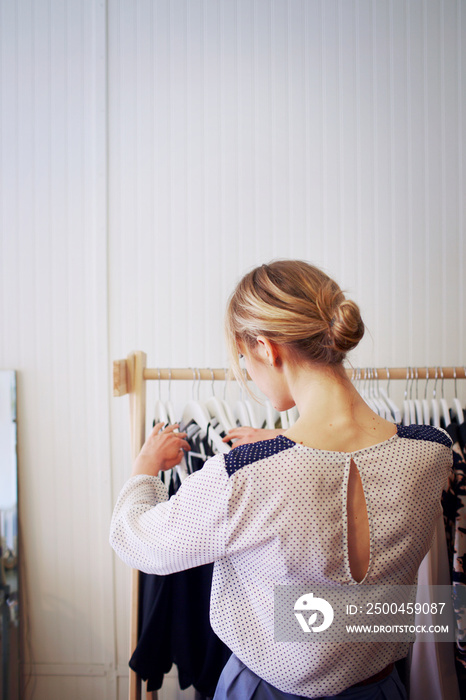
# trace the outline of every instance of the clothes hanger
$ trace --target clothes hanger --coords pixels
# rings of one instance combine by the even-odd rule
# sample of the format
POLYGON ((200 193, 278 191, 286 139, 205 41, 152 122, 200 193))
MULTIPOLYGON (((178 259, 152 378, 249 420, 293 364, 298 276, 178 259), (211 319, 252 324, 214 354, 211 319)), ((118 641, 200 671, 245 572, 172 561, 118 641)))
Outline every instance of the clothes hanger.
POLYGON ((245 401, 240 398, 240 399, 236 401, 234 408, 234 414, 236 422, 236 425, 241 427, 250 425, 250 415, 246 405, 245 401))
MULTIPOLYGON (((155 416, 155 423, 162 422, 165 424, 173 424, 177 422, 170 396, 170 391, 171 369, 169 375, 169 399, 165 404, 161 399, 161 387, 160 370, 158 370, 158 386, 159 396, 156 402, 154 414, 155 416)), ((182 482, 188 473, 185 457, 183 457, 182 461, 173 468, 163 473, 163 481, 168 486, 172 477, 173 469, 174 469, 182 482)), ((174 431, 179 433, 179 428, 174 431)))
POLYGON ((262 427, 262 424, 259 418, 257 409, 249 399, 246 399, 245 402, 248 413, 251 427, 258 429, 262 427))
POLYGON ((224 387, 222 402, 223 407, 228 419, 229 424, 235 427, 236 425, 234 416, 232 408, 229 402, 227 401, 226 396, 227 378, 226 380, 227 374, 227 370, 225 370, 225 374, 224 387))
MULTIPOLYGON (((193 398, 185 405, 182 416, 182 424, 185 426, 194 421, 202 430, 205 434, 209 436, 209 439, 218 452, 226 453, 230 451, 230 447, 223 442, 221 436, 216 432, 211 423, 211 416, 203 404, 198 400, 194 400, 194 384, 196 377, 193 369, 193 388, 192 390, 193 398)), ((200 371, 199 373, 199 381, 200 379, 200 371)))
POLYGON ((284 412, 279 412, 280 420, 282 429, 284 430, 288 430, 290 428, 290 424, 288 415, 287 411, 282 411, 284 412))
MULTIPOLYGON (((462 408, 461 403, 458 397, 456 370, 456 366, 453 369, 453 374, 455 391, 455 395, 453 399, 453 414, 455 415, 459 425, 461 425, 464 421, 464 413, 462 408)), ((466 378, 466 368, 464 368, 465 376, 466 378)))
POLYGON ((205 401, 205 406, 211 418, 216 418, 220 425, 220 429, 226 433, 233 429, 234 425, 230 423, 221 401, 215 396, 214 381, 214 372, 210 367, 209 369, 211 373, 212 382, 211 386, 212 392, 212 396, 205 401))
POLYGON ((298 420, 299 416, 299 412, 296 406, 291 407, 293 408, 288 409, 287 414, 290 427, 298 420))
POLYGON ((161 399, 160 380, 160 370, 158 370, 158 397, 155 403, 154 414, 154 418, 155 422, 154 425, 159 422, 163 422, 165 425, 169 423, 169 419, 167 411, 165 406, 161 399))
POLYGON ((240 385, 240 393, 239 398, 234 405, 233 412, 235 419, 236 426, 242 427, 243 426, 250 426, 251 418, 245 401, 243 397, 243 389, 240 385))
POLYGON ((377 411, 381 417, 392 422, 393 420, 390 410, 387 405, 383 400, 380 395, 379 388, 379 381, 376 367, 373 369, 369 369, 370 383, 370 394, 374 402, 377 407, 377 411))
POLYGON ((380 415, 380 410, 370 393, 370 381, 368 386, 368 382, 369 372, 368 368, 364 368, 364 382, 362 392, 361 394, 365 401, 374 412, 380 415))
POLYGON ((409 368, 410 378, 409 404, 410 418, 410 424, 416 424, 417 420, 415 402, 413 398, 414 371, 414 368, 409 368))
POLYGON ((169 369, 168 390, 168 399, 165 404, 166 411, 168 416, 168 419, 171 424, 177 423, 177 419, 175 410, 171 398, 171 369, 169 369))
POLYGON ((441 377, 442 395, 440 399, 440 404, 441 416, 444 422, 444 427, 446 427, 451 423, 451 419, 448 406, 448 403, 444 396, 444 377, 443 370, 444 369, 440 368, 441 377))
POLYGON ((249 417, 249 425, 254 428, 257 429, 262 427, 262 424, 258 414, 258 410, 249 397, 244 397, 244 401, 249 417))
POLYGON ((438 401, 436 397, 437 384, 438 378, 438 369, 439 368, 435 367, 435 381, 431 403, 431 415, 432 425, 435 427, 440 428, 440 406, 438 401))
POLYGON ((380 387, 379 391, 383 399, 386 403, 389 409, 393 419, 396 424, 400 424, 402 420, 401 412, 399 408, 395 402, 390 398, 389 391, 390 379, 390 375, 388 367, 386 367, 387 379, 387 385, 386 390, 384 387, 380 387))
POLYGON ((427 389, 429 378, 429 370, 426 366, 426 379, 424 399, 423 398, 422 403, 423 421, 424 425, 431 425, 431 415, 430 406, 429 402, 427 398, 427 389))
POLYGON ((416 397, 414 401, 416 418, 415 422, 419 425, 423 425, 423 409, 421 400, 418 397, 418 368, 416 367, 414 371, 415 372, 416 390, 416 397))
POLYGON ((266 423, 266 429, 276 429, 276 424, 280 416, 279 412, 275 409, 273 407, 269 399, 266 399, 265 403, 266 423))
POLYGON ((415 412, 414 403, 410 397, 409 399, 409 383, 411 376, 411 367, 407 367, 406 379, 406 383, 404 395, 403 406, 403 425, 407 426, 411 424, 415 424, 416 420, 416 416, 415 412))
POLYGON ((260 403, 258 398, 254 397, 254 401, 248 396, 245 397, 244 402, 246 406, 246 409, 249 415, 249 425, 256 429, 260 429, 264 427, 264 420, 261 415, 261 408, 260 403))

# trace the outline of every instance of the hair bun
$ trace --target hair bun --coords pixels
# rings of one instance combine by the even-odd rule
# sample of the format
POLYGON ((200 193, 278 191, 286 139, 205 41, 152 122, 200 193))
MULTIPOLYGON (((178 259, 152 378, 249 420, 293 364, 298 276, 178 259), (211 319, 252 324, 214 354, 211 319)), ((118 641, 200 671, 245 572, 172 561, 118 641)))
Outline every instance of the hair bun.
POLYGON ((329 335, 332 339, 335 348, 345 354, 356 347, 364 335, 364 326, 358 305, 354 302, 344 298, 336 307, 329 328, 329 335))

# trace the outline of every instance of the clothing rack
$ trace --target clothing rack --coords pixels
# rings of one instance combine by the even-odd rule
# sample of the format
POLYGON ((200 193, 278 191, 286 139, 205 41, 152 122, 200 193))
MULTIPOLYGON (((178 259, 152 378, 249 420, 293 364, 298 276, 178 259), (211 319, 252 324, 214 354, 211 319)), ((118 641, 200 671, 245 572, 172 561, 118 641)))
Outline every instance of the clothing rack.
MULTIPOLYGON (((113 361, 113 395, 117 397, 129 394, 130 406, 131 458, 135 460, 145 441, 146 409, 146 381, 155 380, 164 380, 225 381, 230 377, 227 369, 196 368, 147 368, 147 354, 139 350, 129 354, 126 359, 113 361)), ((408 382, 413 380, 424 379, 436 381, 445 379, 466 380, 466 366, 459 367, 439 367, 351 368, 346 370, 349 378, 356 380, 374 379, 379 380, 404 380, 408 382)), ((135 650, 138 640, 139 578, 139 571, 132 569, 130 617, 130 655, 135 650)), ((129 700, 141 700, 141 680, 137 674, 130 669, 129 700)), ((147 693, 147 699, 157 700, 157 692, 147 693)))

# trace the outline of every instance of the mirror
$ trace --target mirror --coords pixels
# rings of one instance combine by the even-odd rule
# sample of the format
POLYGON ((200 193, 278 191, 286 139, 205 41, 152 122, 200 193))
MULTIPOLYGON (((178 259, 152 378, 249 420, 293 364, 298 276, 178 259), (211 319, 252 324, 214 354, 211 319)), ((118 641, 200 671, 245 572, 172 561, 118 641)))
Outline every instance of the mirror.
POLYGON ((0 640, 1 678, 0 700, 16 700, 19 696, 19 647, 18 558, 17 439, 16 406, 16 373, 12 371, 0 371, 0 640))

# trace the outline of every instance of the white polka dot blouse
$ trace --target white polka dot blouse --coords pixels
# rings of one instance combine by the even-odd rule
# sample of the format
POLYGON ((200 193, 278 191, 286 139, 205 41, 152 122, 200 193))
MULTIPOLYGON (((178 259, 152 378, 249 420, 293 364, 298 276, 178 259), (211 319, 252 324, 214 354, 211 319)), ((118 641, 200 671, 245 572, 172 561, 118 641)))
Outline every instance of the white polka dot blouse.
POLYGON ((280 690, 311 698, 335 694, 384 668, 387 664, 407 655, 408 643, 342 643, 313 645, 274 641, 274 585, 279 584, 331 584, 343 586, 376 584, 413 585, 420 564, 431 544, 435 523, 441 512, 441 494, 452 465, 451 440, 445 431, 427 426, 398 426, 396 435, 381 443, 352 453, 323 451, 297 444, 285 436, 238 447, 208 460, 202 469, 185 479, 177 493, 171 499, 159 477, 135 476, 126 483, 120 494, 112 517, 110 543, 122 560, 132 567, 148 573, 167 574, 215 561, 210 616, 213 630, 252 671, 280 690), (348 558, 347 535, 347 486, 351 460, 360 474, 367 506, 370 537, 370 558, 367 573, 359 584, 352 578, 348 558))

